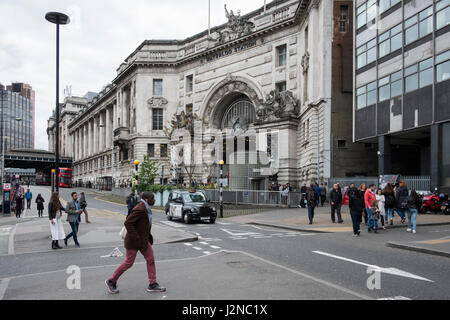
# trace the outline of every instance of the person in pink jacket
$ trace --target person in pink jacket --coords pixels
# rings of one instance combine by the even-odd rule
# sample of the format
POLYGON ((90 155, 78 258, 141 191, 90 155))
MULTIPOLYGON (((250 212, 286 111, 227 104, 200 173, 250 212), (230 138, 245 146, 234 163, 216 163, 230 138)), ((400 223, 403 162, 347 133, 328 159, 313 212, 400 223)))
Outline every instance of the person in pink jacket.
POLYGON ((371 208, 373 204, 373 203, 376 199, 375 190, 376 186, 372 183, 366 191, 364 197, 365 205, 365 209, 367 214, 368 220, 368 232, 371 232, 373 228, 373 222, 371 219, 371 208))

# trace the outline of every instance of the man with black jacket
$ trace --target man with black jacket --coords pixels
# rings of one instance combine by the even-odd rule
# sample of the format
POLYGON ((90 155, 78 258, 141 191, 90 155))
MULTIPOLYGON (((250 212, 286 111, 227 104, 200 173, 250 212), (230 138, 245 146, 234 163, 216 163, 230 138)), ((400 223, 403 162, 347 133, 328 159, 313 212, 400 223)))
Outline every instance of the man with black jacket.
POLYGON ((358 190, 353 184, 353 187, 350 187, 348 192, 349 198, 349 205, 352 222, 353 228, 353 236, 359 236, 360 234, 360 224, 362 220, 361 218, 362 214, 362 209, 364 205, 364 197, 362 191, 358 190))
POLYGON ((343 221, 341 215, 342 198, 342 194, 341 190, 338 185, 339 184, 334 184, 332 189, 330 193, 331 214, 331 219, 334 224, 335 222, 335 212, 337 212, 338 219, 338 223, 343 223, 343 221))

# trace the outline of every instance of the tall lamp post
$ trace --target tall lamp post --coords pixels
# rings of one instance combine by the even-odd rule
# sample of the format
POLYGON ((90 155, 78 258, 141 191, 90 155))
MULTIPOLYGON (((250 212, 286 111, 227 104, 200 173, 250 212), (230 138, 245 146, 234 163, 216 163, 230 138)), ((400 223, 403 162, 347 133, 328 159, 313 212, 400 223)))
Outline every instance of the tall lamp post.
POLYGON ((135 168, 135 179, 134 184, 137 185, 138 181, 138 167, 140 163, 140 161, 139 160, 135 160, 134 162, 135 168))
POLYGON ((69 17, 65 14, 57 12, 48 12, 45 16, 46 20, 56 25, 56 125, 56 134, 55 169, 55 177, 56 191, 59 192, 59 119, 60 115, 59 104, 59 26, 64 25, 70 23, 69 17))
POLYGON ((220 163, 220 197, 219 201, 220 209, 220 218, 223 218, 223 170, 224 160, 220 160, 219 165, 220 163))

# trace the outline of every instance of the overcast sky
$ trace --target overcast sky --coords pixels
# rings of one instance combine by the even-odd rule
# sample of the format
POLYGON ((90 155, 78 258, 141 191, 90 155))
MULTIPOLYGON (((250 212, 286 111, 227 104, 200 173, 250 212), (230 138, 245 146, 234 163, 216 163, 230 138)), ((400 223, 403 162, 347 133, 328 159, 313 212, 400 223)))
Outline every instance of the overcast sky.
MULTIPOLYGON (((98 92, 115 77, 117 67, 146 39, 183 39, 194 35, 207 29, 208 23, 208 0, 69 0, 0 0, 0 82, 5 85, 15 82, 29 83, 36 92, 36 131, 35 148, 48 150, 48 141, 46 132, 47 120, 55 106, 55 61, 56 51, 55 47, 56 27, 45 20, 45 12, 58 11, 68 14, 71 18, 71 24, 61 27, 60 72, 60 101, 63 102, 63 91, 67 84, 72 86, 72 95, 83 95, 88 91, 98 92)), ((211 27, 226 23, 224 4, 235 12, 240 9, 242 15, 262 7, 265 0, 211 0, 211 27)))

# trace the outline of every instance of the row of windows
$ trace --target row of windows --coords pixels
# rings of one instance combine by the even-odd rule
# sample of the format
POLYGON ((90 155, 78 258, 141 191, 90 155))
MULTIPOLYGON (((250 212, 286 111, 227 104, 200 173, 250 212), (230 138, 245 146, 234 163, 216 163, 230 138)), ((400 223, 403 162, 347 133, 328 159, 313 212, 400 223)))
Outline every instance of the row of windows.
MULTIPOLYGON (((360 68, 371 63, 377 59, 377 39, 378 41, 378 59, 401 48, 403 45, 407 45, 431 33, 432 33, 434 24, 433 17, 433 5, 432 5, 404 21, 403 33, 401 23, 380 35, 376 38, 371 39, 366 43, 357 48, 356 52, 357 58, 357 68, 360 68)), ((442 0, 436 3, 436 30, 450 24, 450 0, 442 0)))
POLYGON ((431 85, 433 81, 434 76, 436 83, 450 79, 450 50, 436 56, 435 61, 435 75, 433 75, 433 58, 430 58, 408 67, 404 70, 404 75, 402 70, 380 79, 372 82, 365 85, 357 89, 356 96, 356 103, 358 109, 377 103, 377 87, 378 89, 378 103, 394 97, 431 85))
MULTIPOLYGON (((160 144, 160 158, 167 158, 168 156, 168 145, 166 144, 160 144)), ((147 153, 150 158, 154 158, 155 156, 155 144, 148 144, 147 147, 147 153)))

